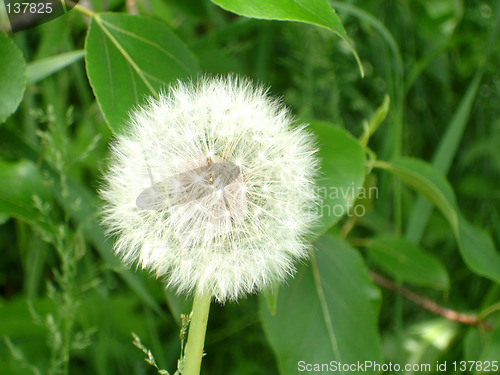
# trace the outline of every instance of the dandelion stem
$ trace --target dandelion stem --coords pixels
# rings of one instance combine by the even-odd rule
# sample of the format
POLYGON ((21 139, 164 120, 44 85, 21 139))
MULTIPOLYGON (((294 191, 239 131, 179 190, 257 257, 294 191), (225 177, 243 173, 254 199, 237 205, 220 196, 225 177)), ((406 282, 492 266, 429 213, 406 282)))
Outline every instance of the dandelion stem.
POLYGON ((183 375, 199 375, 200 373, 201 363, 202 357, 208 318, 211 299, 211 295, 208 293, 197 292, 195 296, 193 304, 192 313, 189 329, 188 338, 186 346, 186 352, 184 362, 184 368, 183 375))

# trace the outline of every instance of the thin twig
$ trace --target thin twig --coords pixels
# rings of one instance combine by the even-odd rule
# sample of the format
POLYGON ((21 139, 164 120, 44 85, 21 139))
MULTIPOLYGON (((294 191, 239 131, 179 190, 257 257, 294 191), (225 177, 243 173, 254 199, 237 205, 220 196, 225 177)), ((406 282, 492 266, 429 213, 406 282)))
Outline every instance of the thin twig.
POLYGON ((96 15, 96 13, 92 11, 92 10, 70 0, 59 0, 63 5, 64 6, 68 6, 71 8, 73 8, 80 13, 90 18, 91 18, 96 15))
POLYGON ((464 314, 444 307, 430 299, 419 295, 402 286, 396 284, 382 276, 370 270, 370 276, 375 283, 387 289, 395 292, 419 306, 431 312, 436 315, 440 315, 449 320, 457 322, 462 324, 478 326, 485 329, 490 330, 494 329, 492 325, 483 321, 475 314, 464 314))

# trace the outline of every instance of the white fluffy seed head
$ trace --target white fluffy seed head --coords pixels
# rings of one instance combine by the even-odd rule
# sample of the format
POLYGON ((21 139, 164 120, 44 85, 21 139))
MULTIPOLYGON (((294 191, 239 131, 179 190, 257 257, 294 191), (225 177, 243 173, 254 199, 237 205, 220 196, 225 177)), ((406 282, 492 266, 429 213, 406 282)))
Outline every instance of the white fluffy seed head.
POLYGON ((182 293, 197 290, 210 293, 221 302, 260 290, 294 273, 294 262, 307 257, 308 249, 303 238, 316 218, 316 197, 314 180, 318 165, 313 137, 301 126, 292 127, 292 119, 287 109, 278 101, 270 98, 262 87, 255 87, 247 80, 235 77, 219 78, 204 77, 195 84, 179 82, 164 93, 133 112, 125 134, 117 136, 111 150, 111 162, 100 194, 106 202, 102 219, 109 233, 116 235, 115 250, 127 264, 137 264, 165 278, 168 285, 182 293))

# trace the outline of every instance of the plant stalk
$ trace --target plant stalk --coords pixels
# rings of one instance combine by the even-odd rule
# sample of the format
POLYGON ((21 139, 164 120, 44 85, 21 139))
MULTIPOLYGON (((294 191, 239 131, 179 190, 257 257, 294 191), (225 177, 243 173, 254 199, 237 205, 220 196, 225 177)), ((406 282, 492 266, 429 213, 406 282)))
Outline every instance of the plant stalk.
POLYGON ((183 375, 199 375, 201 366, 202 357, 208 318, 211 299, 211 294, 209 293, 197 292, 194 299, 191 319, 189 327, 188 339, 186 346, 186 354, 185 352, 183 375))

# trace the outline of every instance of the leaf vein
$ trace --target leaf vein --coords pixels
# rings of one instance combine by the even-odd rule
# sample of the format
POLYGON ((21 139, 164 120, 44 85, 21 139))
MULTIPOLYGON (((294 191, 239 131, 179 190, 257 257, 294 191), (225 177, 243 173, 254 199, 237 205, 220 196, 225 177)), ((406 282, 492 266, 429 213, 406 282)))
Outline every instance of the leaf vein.
POLYGON ((101 20, 106 26, 117 31, 129 36, 129 37, 134 38, 144 43, 152 46, 160 51, 166 55, 187 73, 190 73, 189 69, 183 64, 172 54, 170 52, 159 45, 149 40, 131 32, 118 27, 104 20, 101 20))
POLYGON ((102 29, 120 52, 134 69, 154 96, 158 97, 158 94, 154 88, 152 87, 150 82, 146 78, 142 69, 139 68, 135 62, 131 57, 125 50, 123 47, 116 39, 105 26, 99 16, 96 16, 95 18, 97 22, 102 29))

